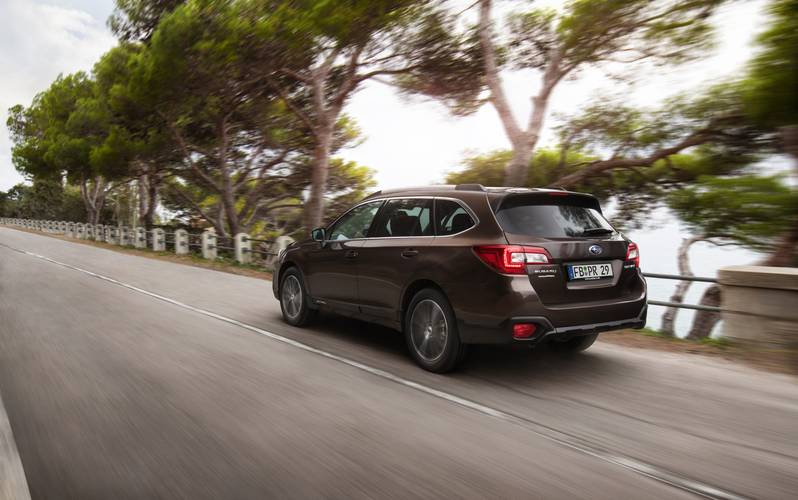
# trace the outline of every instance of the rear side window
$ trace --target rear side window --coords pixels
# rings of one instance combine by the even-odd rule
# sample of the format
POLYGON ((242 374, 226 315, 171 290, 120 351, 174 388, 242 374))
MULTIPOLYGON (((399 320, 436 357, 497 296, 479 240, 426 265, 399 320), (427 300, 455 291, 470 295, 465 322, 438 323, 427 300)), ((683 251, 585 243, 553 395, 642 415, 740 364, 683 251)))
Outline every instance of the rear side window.
POLYGON ((447 200, 437 199, 435 211, 436 215, 436 235, 443 236, 459 233, 473 227, 475 223, 473 219, 463 206, 456 202, 451 200, 447 200))
POLYGON ((368 237, 394 237, 433 236, 432 219, 432 199, 398 199, 388 201, 380 211, 370 232, 368 237))
POLYGON ((613 233, 614 229, 598 210, 581 201, 567 198, 560 200, 548 200, 544 199, 530 200, 507 200, 496 213, 496 217, 503 230, 508 233, 547 238, 582 237, 613 233))

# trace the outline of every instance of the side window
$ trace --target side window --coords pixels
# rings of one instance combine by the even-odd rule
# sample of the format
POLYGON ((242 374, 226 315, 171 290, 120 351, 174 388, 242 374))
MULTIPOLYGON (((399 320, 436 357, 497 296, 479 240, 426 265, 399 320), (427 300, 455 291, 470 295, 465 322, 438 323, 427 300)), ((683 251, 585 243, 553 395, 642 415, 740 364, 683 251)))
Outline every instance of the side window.
POLYGON ((388 201, 380 212, 368 237, 433 236, 432 217, 432 199, 398 199, 388 201))
POLYGON ((338 220, 329 232, 328 240, 343 240, 359 238, 365 238, 368 232, 372 222, 383 201, 379 200, 361 205, 351 210, 338 220))
POLYGON ((473 227, 475 223, 469 213, 459 203, 449 200, 436 199, 435 217, 436 235, 443 236, 459 233, 473 227))

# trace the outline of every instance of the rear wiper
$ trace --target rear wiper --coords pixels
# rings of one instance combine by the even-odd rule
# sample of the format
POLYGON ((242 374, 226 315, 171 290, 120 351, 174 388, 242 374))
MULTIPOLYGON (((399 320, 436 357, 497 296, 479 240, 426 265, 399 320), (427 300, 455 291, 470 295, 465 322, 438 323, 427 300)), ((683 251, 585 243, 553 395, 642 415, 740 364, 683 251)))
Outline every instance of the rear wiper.
POLYGON ((584 230, 582 234, 584 235, 588 235, 609 234, 614 233, 614 230, 606 228, 598 227, 594 227, 596 228, 588 228, 584 230))

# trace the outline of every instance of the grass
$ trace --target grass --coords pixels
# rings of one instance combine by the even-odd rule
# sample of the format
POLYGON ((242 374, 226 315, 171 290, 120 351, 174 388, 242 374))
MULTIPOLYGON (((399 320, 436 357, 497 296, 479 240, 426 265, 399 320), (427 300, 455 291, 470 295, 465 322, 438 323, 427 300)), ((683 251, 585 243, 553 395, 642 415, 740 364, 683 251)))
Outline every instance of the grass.
POLYGON ((717 347, 722 349, 726 349, 732 347, 733 343, 726 338, 721 337, 715 338, 708 337, 698 341, 702 344, 717 347))

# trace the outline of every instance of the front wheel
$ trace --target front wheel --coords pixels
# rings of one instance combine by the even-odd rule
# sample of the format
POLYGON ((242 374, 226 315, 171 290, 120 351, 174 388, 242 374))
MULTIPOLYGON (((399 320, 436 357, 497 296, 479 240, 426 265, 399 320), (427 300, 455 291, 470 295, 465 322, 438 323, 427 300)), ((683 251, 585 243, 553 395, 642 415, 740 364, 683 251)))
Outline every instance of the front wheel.
POLYGON ((282 314, 285 321, 294 326, 303 326, 307 325, 313 321, 318 311, 310 307, 309 300, 301 273, 297 269, 292 267, 287 270, 282 279, 280 289, 280 302, 282 314))
POLYGON ((459 335, 453 311, 446 298, 440 291, 433 289, 424 289, 415 295, 406 311, 404 328, 406 340, 411 356, 423 368, 434 373, 444 373, 452 370, 464 359, 467 346, 460 341, 459 335))

